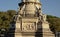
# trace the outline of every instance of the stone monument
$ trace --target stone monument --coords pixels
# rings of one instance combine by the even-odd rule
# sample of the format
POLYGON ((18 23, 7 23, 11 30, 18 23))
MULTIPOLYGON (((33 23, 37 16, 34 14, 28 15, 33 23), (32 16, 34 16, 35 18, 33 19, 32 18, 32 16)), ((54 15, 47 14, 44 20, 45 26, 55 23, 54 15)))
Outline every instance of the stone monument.
POLYGON ((55 37, 55 36, 51 30, 50 31, 49 24, 46 20, 46 15, 42 13, 41 6, 41 4, 39 0, 21 0, 21 3, 19 3, 19 9, 17 15, 15 17, 16 24, 15 25, 15 37, 55 37))

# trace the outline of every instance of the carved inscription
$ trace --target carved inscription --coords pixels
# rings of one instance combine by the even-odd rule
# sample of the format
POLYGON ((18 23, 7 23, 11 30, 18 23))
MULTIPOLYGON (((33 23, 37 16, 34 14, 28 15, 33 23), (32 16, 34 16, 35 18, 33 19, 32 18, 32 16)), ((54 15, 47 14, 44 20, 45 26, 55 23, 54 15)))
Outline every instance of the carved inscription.
POLYGON ((23 23, 22 26, 22 30, 25 31, 35 31, 35 27, 37 26, 33 23, 23 23))

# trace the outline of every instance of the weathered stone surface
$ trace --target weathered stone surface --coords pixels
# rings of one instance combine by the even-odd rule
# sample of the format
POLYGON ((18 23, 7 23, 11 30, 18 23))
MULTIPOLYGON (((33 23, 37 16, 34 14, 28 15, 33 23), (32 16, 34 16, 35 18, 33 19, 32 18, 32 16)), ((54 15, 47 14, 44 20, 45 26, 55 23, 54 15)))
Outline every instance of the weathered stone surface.
POLYGON ((15 37, 55 37, 55 36, 51 30, 50 31, 49 24, 46 20, 46 15, 44 14, 42 14, 41 7, 41 2, 40 4, 39 0, 22 0, 22 1, 19 5, 20 9, 19 7, 19 11, 16 17, 15 31, 15 37))

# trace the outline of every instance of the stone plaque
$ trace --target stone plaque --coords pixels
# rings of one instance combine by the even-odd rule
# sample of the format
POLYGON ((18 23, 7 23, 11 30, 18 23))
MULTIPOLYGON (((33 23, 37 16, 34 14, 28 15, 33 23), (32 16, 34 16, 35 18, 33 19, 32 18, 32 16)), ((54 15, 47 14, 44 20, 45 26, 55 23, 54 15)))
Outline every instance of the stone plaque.
POLYGON ((36 24, 34 23, 23 23, 22 26, 22 31, 27 32, 34 32, 36 29, 36 24))

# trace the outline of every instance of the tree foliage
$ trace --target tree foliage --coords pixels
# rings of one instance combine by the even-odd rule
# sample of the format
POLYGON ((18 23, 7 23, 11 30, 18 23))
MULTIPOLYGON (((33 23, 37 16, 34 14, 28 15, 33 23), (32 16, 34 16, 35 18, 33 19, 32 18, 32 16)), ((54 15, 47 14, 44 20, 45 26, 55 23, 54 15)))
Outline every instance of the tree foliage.
POLYGON ((8 29, 10 25, 9 25, 12 20, 14 14, 15 16, 16 12, 15 10, 8 10, 5 12, 1 12, 0 10, 0 29, 5 28, 8 30, 8 29))
POLYGON ((50 27, 52 31, 60 31, 60 18, 55 16, 47 15, 47 20, 50 24, 50 27))

